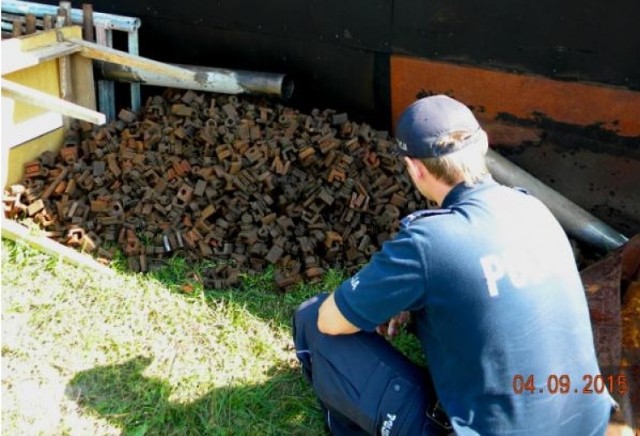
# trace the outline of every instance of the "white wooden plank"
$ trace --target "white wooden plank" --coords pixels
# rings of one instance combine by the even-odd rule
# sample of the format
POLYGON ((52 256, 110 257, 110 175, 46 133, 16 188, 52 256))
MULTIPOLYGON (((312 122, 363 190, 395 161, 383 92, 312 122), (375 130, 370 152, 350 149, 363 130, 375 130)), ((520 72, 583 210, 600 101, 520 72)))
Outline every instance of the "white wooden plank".
POLYGON ((59 113, 63 115, 90 122, 94 124, 102 125, 106 122, 106 118, 104 114, 64 100, 54 96, 2 78, 2 95, 29 104, 59 113))

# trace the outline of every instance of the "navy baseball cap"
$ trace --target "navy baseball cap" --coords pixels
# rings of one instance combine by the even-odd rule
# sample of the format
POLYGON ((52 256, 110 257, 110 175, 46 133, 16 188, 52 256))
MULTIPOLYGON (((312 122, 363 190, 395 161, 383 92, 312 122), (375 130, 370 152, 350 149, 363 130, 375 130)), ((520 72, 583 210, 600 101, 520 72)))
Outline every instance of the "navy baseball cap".
POLYGON ((474 115, 466 105, 446 95, 434 95, 417 100, 412 104, 401 114, 396 129, 396 137, 398 141, 398 151, 400 155, 416 158, 429 158, 443 156, 459 150, 474 142, 484 138, 485 134, 474 115), (462 133, 461 139, 447 143, 443 143, 452 133, 462 133))

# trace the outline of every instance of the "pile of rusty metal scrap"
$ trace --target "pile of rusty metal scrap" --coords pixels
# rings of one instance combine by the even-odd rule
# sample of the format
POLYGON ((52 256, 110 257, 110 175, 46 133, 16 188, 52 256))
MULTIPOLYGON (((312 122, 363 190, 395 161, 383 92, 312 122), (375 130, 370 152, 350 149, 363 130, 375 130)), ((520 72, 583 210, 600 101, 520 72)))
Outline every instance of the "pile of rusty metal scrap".
POLYGON ((398 219, 411 211, 425 207, 424 200, 413 190, 386 132, 374 131, 370 126, 349 121, 347 114, 315 110, 308 114, 264 100, 239 99, 233 96, 167 91, 162 95, 149 98, 140 116, 123 109, 115 122, 101 128, 81 123, 71 130, 60 153, 45 152, 36 160, 26 164, 24 181, 9 188, 4 197, 6 215, 12 218, 28 216, 38 223, 52 239, 90 253, 105 262, 112 258, 117 246, 126 256, 132 271, 148 271, 176 252, 192 261, 211 260, 217 265, 209 272, 208 285, 218 288, 237 285, 241 273, 257 273, 274 264, 276 283, 283 288, 302 280, 318 278, 330 266, 352 271, 363 262, 398 229, 398 219))

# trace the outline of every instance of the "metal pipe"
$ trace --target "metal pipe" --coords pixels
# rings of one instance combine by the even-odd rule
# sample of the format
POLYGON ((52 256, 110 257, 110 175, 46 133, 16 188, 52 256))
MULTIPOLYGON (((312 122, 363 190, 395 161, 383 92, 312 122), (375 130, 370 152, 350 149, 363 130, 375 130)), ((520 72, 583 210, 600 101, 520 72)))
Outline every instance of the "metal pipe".
POLYGON ((192 79, 177 79, 157 74, 151 71, 105 62, 96 62, 99 75, 106 79, 157 86, 230 94, 266 94, 278 96, 285 100, 291 97, 294 89, 294 83, 289 77, 283 74, 245 71, 175 64, 175 66, 194 72, 192 79))
POLYGON ((627 242, 628 238, 615 230, 533 176, 494 151, 488 150, 486 157, 487 165, 494 178, 499 182, 506 185, 523 187, 540 200, 547 206, 569 235, 594 247, 606 251, 615 249, 627 242))
MULTIPOLYGON (((141 108, 141 88, 140 83, 131 83, 130 87, 131 101, 131 107, 133 112, 138 113, 141 108)), ((139 55, 139 44, 138 31, 134 32, 128 32, 128 52, 134 55, 139 55)))
POLYGON ((8 22, 2 21, 1 26, 2 31, 12 32, 13 28, 13 24, 8 22))
MULTIPOLYGON (((2 0, 2 9, 4 12, 27 15, 25 14, 32 14, 42 18, 45 15, 57 15, 58 11, 58 7, 56 6, 16 0, 2 0)), ((128 32, 135 31, 141 27, 141 20, 137 18, 104 13, 94 12, 93 16, 94 24, 109 29, 128 32)), ((83 9, 72 8, 71 11, 71 17, 72 23, 82 25, 83 19, 83 9)))

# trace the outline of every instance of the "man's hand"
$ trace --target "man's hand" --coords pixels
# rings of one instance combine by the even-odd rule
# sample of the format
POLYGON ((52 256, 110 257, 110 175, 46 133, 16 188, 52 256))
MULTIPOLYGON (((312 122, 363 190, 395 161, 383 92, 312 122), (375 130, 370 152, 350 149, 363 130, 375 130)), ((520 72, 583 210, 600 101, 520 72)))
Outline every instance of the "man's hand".
POLYGON ((411 317, 411 313, 407 311, 403 311, 398 314, 392 318, 385 324, 380 325, 376 329, 377 333, 384 336, 388 339, 393 339, 399 333, 403 326, 407 324, 411 317))

